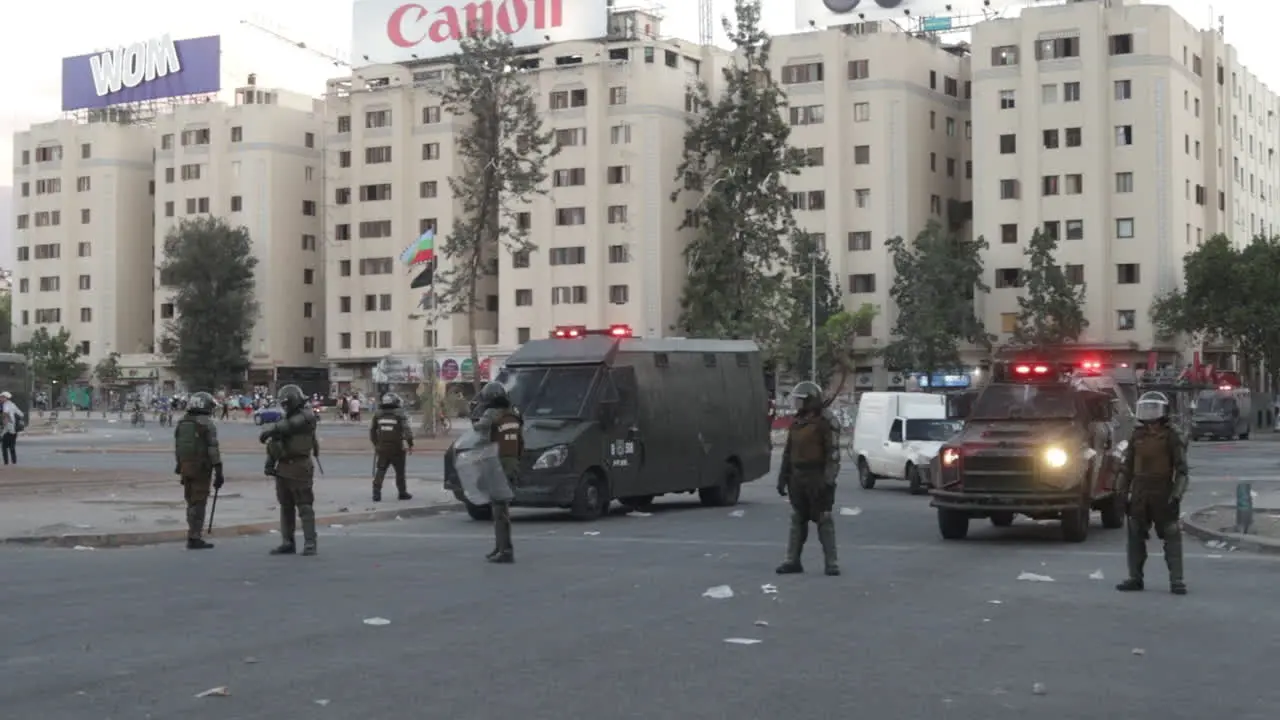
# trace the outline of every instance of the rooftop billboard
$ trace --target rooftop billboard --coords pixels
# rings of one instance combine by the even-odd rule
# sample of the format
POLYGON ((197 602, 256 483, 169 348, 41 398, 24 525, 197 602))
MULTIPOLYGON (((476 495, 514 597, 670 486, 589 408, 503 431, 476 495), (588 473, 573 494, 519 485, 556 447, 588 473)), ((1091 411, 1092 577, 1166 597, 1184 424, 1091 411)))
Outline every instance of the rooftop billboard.
POLYGON ((976 12, 984 6, 977 0, 795 0, 797 28, 806 29, 811 23, 819 27, 835 26, 894 19, 901 20, 909 16, 916 19, 935 16, 949 16, 966 10, 976 12))
POLYGON ((62 111, 102 108, 120 104, 197 94, 218 92, 221 88, 220 36, 213 36, 174 41, 166 35, 104 52, 64 58, 62 62, 62 111))
POLYGON ((409 62, 443 57, 459 53, 459 41, 469 26, 508 35, 518 48, 576 40, 601 38, 606 36, 609 0, 420 0, 416 2, 401 0, 356 0, 353 5, 352 61, 354 65, 409 62))

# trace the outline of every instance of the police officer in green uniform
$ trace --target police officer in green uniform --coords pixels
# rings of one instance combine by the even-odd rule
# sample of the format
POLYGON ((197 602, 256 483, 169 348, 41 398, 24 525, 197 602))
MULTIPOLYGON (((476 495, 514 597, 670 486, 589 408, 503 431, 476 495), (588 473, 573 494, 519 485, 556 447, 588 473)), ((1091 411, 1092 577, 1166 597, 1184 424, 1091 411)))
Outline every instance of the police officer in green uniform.
POLYGON ((410 420, 401 408, 401 399, 393 393, 386 393, 381 397, 379 407, 372 420, 369 433, 370 440, 375 450, 375 472, 373 480, 372 501, 381 502, 384 479, 389 468, 394 470, 399 500, 410 500, 413 496, 407 491, 406 470, 406 455, 413 452, 414 439, 410 420))
POLYGON ((476 401, 476 411, 480 414, 473 424, 475 431, 497 445, 499 458, 507 482, 504 487, 484 488, 490 499, 495 535, 495 547, 486 557, 491 562, 505 564, 515 562, 511 536, 510 503, 514 496, 512 486, 517 482, 520 458, 523 452, 522 421, 518 411, 511 403, 504 386, 497 382, 490 382, 481 390, 476 401))
POLYGON ((259 440, 266 445, 268 457, 265 469, 266 474, 275 478, 277 500, 279 505, 281 545, 270 552, 274 555, 296 554, 295 521, 300 521, 304 540, 303 555, 316 555, 317 547, 313 489, 315 466, 312 457, 318 458, 319 445, 316 434, 317 420, 315 414, 308 406, 305 395, 297 385, 287 385, 279 391, 278 397, 286 416, 261 432, 259 440))
POLYGON ((840 460, 838 425, 824 410, 821 391, 814 382, 801 382, 792 390, 792 398, 797 410, 787 436, 777 486, 778 495, 789 498, 792 509, 788 542, 785 561, 775 569, 778 574, 803 573, 801 558, 811 522, 816 525, 823 552, 825 574, 833 577, 840 574, 832 512, 840 460))
POLYGON ((1134 413, 1141 424, 1134 431, 1124 455, 1118 478, 1118 490, 1127 508, 1127 557, 1129 578, 1116 586, 1122 593, 1144 590, 1144 566, 1148 556, 1146 545, 1149 530, 1154 526, 1157 536, 1163 540, 1165 561, 1168 568, 1171 592, 1178 595, 1187 594, 1183 571, 1183 549, 1180 525, 1181 501, 1188 487, 1188 472, 1185 441, 1171 424, 1169 399, 1162 393, 1150 392, 1140 397, 1134 413))
POLYGON ((220 489, 224 482, 223 469, 216 427, 212 415, 215 404, 211 394, 198 391, 190 397, 185 415, 174 427, 176 472, 180 476, 187 508, 188 537, 187 548, 192 550, 209 549, 215 546, 202 538, 205 519, 206 505, 212 488, 220 489))

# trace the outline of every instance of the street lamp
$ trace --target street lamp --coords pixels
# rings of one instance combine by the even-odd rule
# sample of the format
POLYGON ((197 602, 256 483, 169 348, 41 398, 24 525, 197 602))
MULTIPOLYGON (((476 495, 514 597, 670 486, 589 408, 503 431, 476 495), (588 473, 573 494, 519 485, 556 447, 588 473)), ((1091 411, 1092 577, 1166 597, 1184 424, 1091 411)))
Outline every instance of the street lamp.
POLYGON ((817 246, 815 242, 811 255, 811 381, 817 384, 817 312, 818 308, 817 297, 817 276, 816 272, 817 246))

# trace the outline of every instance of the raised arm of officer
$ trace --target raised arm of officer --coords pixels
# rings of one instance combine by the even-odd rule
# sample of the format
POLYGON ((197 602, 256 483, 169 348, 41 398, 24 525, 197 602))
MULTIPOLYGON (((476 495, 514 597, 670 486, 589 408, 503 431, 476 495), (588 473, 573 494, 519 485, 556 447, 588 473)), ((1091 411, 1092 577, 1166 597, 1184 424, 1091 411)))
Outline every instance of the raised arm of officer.
POLYGON ((822 420, 826 424, 827 450, 826 477, 828 484, 834 485, 838 476, 841 464, 839 424, 830 412, 824 411, 822 415, 822 420))
MULTIPOLYGON (((1134 449, 1135 445, 1136 437, 1131 437, 1124 451, 1117 473, 1117 483, 1116 488, 1118 493, 1123 497, 1127 497, 1133 476, 1135 459, 1134 449)), ((1134 435, 1142 431, 1140 427, 1134 434, 1134 435)))

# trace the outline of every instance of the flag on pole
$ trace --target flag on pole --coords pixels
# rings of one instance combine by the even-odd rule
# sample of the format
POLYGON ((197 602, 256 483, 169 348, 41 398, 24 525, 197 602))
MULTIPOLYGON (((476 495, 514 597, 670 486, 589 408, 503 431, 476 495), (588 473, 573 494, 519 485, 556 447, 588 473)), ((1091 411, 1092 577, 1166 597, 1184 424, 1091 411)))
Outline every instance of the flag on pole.
POLYGON ((430 262, 435 259, 434 248, 434 241, 435 233, 433 228, 429 228, 400 255, 401 262, 411 267, 430 262))
POLYGON ((416 289, 431 286, 433 285, 433 279, 435 263, 433 259, 426 267, 411 283, 411 289, 416 289))

